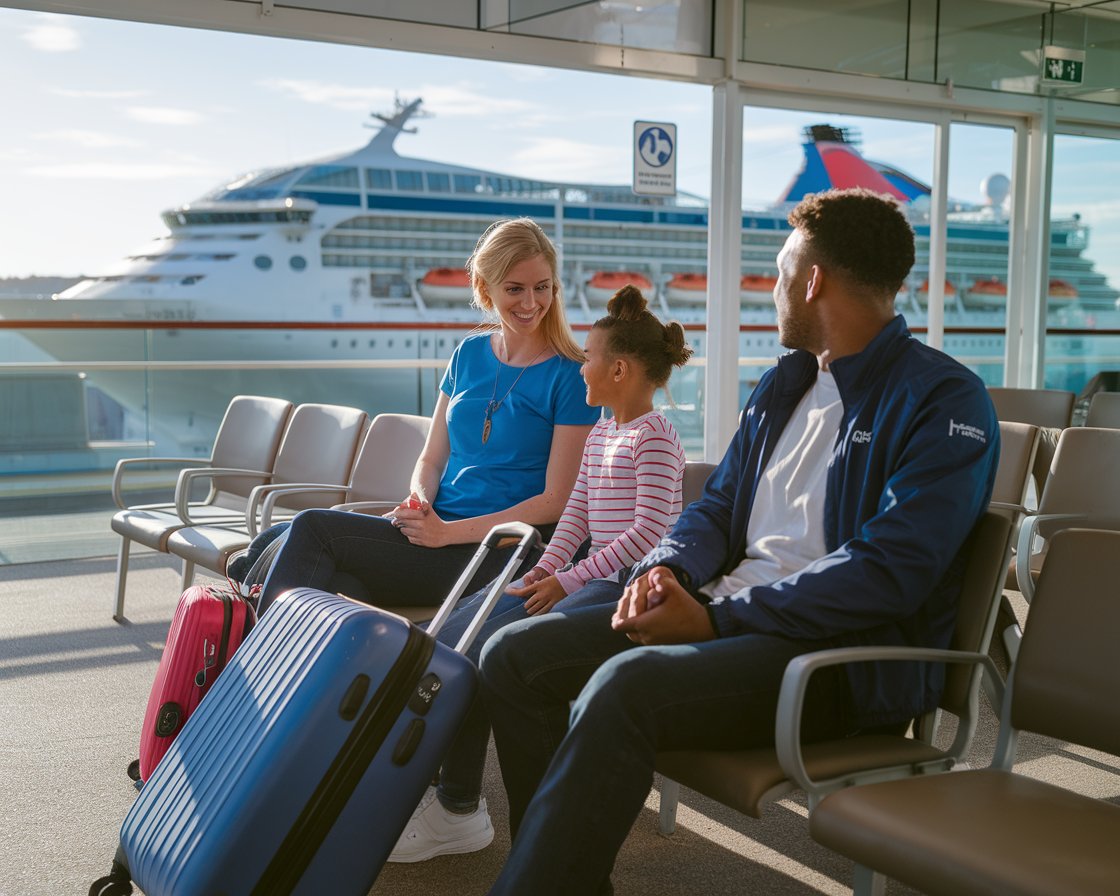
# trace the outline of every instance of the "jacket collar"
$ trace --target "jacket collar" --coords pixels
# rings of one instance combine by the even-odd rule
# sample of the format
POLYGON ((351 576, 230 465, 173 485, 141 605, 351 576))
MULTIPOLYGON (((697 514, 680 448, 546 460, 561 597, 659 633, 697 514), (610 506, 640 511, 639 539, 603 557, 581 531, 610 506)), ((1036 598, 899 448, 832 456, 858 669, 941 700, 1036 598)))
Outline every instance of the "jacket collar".
MULTIPOLYGON (((902 314, 896 314, 861 352, 834 360, 830 365, 843 401, 847 405, 852 397, 860 393, 888 367, 912 336, 902 314)), ((815 380, 818 369, 816 356, 804 350, 794 350, 779 357, 778 366, 782 374, 781 393, 787 395, 803 395, 815 380)))

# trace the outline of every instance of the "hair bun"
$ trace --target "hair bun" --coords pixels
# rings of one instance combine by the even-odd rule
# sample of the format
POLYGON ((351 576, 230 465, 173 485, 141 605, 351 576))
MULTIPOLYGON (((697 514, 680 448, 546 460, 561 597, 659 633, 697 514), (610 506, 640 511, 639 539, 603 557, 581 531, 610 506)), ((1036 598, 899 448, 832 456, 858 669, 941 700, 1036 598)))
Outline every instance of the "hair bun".
POLYGON ((625 321, 636 321, 648 310, 648 303, 642 292, 632 284, 628 284, 616 292, 614 296, 608 301, 607 308, 609 316, 625 321))

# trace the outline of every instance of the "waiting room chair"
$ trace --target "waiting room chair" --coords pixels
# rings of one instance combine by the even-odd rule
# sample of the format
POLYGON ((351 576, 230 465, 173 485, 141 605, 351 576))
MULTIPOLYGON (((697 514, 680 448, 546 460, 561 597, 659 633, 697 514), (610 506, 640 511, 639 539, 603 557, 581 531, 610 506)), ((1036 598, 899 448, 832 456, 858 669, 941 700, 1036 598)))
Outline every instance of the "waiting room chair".
MULTIPOLYGON (((333 505, 332 509, 375 514, 382 514, 396 507, 408 493, 413 470, 425 443, 431 424, 431 417, 407 414, 384 413, 375 416, 367 430, 351 472, 349 484, 343 489, 349 501, 333 505)), ((433 608, 387 606, 382 608, 417 622, 426 620, 433 615, 433 608)), ((276 489, 269 494, 264 512, 271 518, 272 502, 290 494, 314 490, 304 486, 276 489)))
MULTIPOLYGON (((172 532, 167 541, 168 551, 184 560, 182 582, 183 590, 193 582, 195 565, 223 576, 230 554, 248 545, 259 530, 280 519, 289 518, 303 508, 331 506, 343 496, 368 419, 365 411, 341 406, 309 403, 296 406, 281 442, 272 471, 266 482, 252 488, 245 511, 238 519, 212 524, 190 525, 172 532), (274 505, 269 494, 281 490, 288 490, 274 505)), ((206 476, 206 471, 182 471, 177 488, 177 506, 185 517, 184 496, 189 493, 192 481, 206 476)))
POLYGON ((200 458, 153 457, 122 459, 116 463, 111 486, 112 497, 119 510, 112 518, 111 527, 121 538, 117 563, 116 588, 113 618, 121 622, 124 617, 125 590, 132 542, 136 542, 154 550, 167 553, 167 541, 173 532, 190 524, 177 513, 175 502, 127 506, 123 496, 126 479, 141 466, 172 465, 203 471, 209 479, 209 492, 202 501, 191 501, 189 492, 183 495, 191 519, 214 522, 235 519, 244 513, 252 489, 268 480, 293 406, 291 402, 277 398, 250 396, 235 396, 228 405, 216 435, 209 460, 200 465, 200 458))
POLYGON ((1076 397, 1072 391, 1047 389, 989 387, 988 391, 996 411, 997 418, 1002 421, 1028 423, 1038 426, 1064 428, 1070 425, 1076 397))
POLYGON ((1103 428, 1120 428, 1120 392, 1107 392, 1101 391, 1093 394, 1090 401, 1084 426, 1103 428))
MULTIPOLYGON (((990 508, 979 528, 969 537, 973 547, 963 590, 954 645, 986 650, 994 628, 994 614, 1002 593, 1002 572, 996 572, 996 564, 1007 564, 1014 526, 1023 510, 1022 504, 1038 441, 1039 427, 1028 424, 1000 422, 1000 454, 990 508)), ((799 787, 782 768, 775 748, 738 751, 682 751, 658 753, 657 768, 664 775, 660 797, 660 829, 665 834, 673 833, 679 794, 679 782, 754 817, 760 817, 765 806, 799 787)), ((924 720, 917 739, 883 735, 850 739, 844 743, 814 745, 811 749, 811 774, 829 780, 842 772, 857 773, 888 767, 895 775, 897 763, 937 762, 946 768, 967 749, 967 739, 942 753, 931 746, 935 720, 924 720)), ((951 669, 942 705, 958 716, 963 711, 975 718, 975 709, 968 703, 979 679, 962 680, 960 672, 951 669)), ((1002 677, 988 675, 982 680, 992 705, 998 705, 1002 695, 1002 677)))
MULTIPOLYGON (((796 693, 803 693, 808 677, 819 665, 883 659, 923 659, 939 661, 946 652, 894 647, 841 648, 807 654, 790 662, 783 680, 776 724, 776 747, 728 751, 704 750, 668 751, 656 755, 656 768, 664 776, 757 819, 765 806, 799 788, 808 792, 811 807, 825 793, 866 780, 875 780, 949 770, 966 752, 975 729, 979 702, 980 670, 949 666, 939 709, 959 718, 954 741, 944 750, 932 744, 937 712, 918 720, 915 736, 871 733, 805 745, 795 752, 791 744, 799 746, 800 712, 796 693), (796 755, 796 763, 785 755, 796 755)), ((965 543, 967 560, 955 631, 951 640, 953 650, 986 651, 993 627, 1011 540, 1011 521, 1006 512, 987 510, 965 543)), ((662 789, 660 828, 667 835, 675 829, 676 797, 662 789)))
POLYGON ((408 495, 413 470, 423 448, 431 425, 431 417, 410 414, 384 413, 374 417, 367 432, 353 469, 346 495, 346 502, 335 505, 333 509, 379 514, 389 511, 408 495))
MULTIPOLYGON (((1120 429, 1088 427, 1071 427, 1062 431, 1050 470, 1036 512, 1026 515, 1020 526, 1015 557, 1007 578, 1006 588, 1020 592, 1028 603, 1032 601, 1036 581, 1048 558, 1047 541, 1058 531, 1071 527, 1120 530, 1120 429)), ((1022 632, 1015 628, 1003 634, 1009 654, 1014 657, 1022 632)))
MULTIPOLYGON (((884 874, 934 896, 978 896, 982 894, 1114 894, 1120 892, 1120 805, 1095 799, 1014 771, 1018 733, 1026 731, 1111 754, 1110 765, 1120 762, 1120 668, 1116 661, 1116 632, 1120 630, 1120 532, 1068 529, 1054 536, 1019 652, 1010 677, 995 754, 990 767, 943 775, 869 784, 827 795, 809 816, 810 833, 817 842, 856 861, 855 890, 857 896, 884 893, 884 874)), ((976 653, 963 659, 979 664, 991 661, 976 653)))

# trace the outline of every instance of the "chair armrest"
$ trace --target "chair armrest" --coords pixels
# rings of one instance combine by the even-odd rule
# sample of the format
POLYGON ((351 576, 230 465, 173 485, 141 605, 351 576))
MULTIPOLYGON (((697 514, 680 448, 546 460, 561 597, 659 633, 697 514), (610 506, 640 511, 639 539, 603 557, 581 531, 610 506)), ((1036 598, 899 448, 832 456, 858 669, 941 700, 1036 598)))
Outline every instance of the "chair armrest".
POLYGON ((384 501, 364 501, 344 503, 333 505, 331 509, 343 511, 356 512, 372 515, 382 515, 394 509, 402 503, 398 500, 388 500, 384 501))
MULTIPOLYGON (((787 664, 781 685, 775 723, 775 746, 779 762, 785 774, 814 799, 848 784, 846 777, 818 781, 811 778, 806 768, 801 747, 801 719, 810 676, 822 667, 866 661, 911 661, 978 664, 990 674, 998 701, 1002 704, 1004 684, 995 664, 987 654, 940 649, 885 646, 870 646, 822 650, 796 657, 787 664)), ((972 719, 960 724, 950 754, 958 757, 966 747, 976 723, 978 696, 975 688, 970 701, 972 719)))
POLYGON ((1023 504, 1019 503, 996 501, 991 501, 988 506, 988 510, 1004 510, 1011 511, 1017 514, 1027 514, 1031 511, 1023 504))
POLYGON ((1024 600, 1030 603, 1033 599, 1035 587, 1030 568, 1030 561, 1032 553, 1032 542, 1037 534, 1040 523, 1062 520, 1071 521, 1086 520, 1090 517, 1085 514, 1032 514, 1024 518, 1019 530, 1015 561, 1016 580, 1024 600))
POLYGON ((176 512, 186 525, 191 526, 199 524, 191 519, 189 511, 189 497, 192 484, 195 479, 235 475, 244 475, 258 477, 269 477, 273 474, 269 471, 234 468, 224 468, 207 467, 181 470, 176 484, 175 503, 176 512))
POLYGON ((169 465, 176 464, 197 464, 206 459, 197 457, 190 458, 180 457, 144 457, 142 458, 123 458, 118 460, 115 466, 111 484, 111 492, 114 503, 120 509, 127 509, 121 494, 124 472, 127 467, 139 464, 164 464, 169 465))
POLYGON ((260 531, 270 526, 272 514, 279 498, 289 494, 316 492, 348 492, 352 488, 347 485, 324 483, 283 483, 257 485, 250 493, 245 515, 245 526, 250 536, 255 538, 260 531))

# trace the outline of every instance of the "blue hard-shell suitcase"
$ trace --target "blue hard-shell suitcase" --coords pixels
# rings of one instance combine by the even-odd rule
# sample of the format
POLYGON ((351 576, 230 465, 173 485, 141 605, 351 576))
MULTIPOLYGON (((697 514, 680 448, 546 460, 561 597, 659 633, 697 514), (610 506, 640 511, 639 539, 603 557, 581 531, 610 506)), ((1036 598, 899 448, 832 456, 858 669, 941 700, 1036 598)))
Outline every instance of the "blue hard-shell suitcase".
MULTIPOLYGON (((277 896, 289 893, 341 896, 367 893, 439 765, 475 693, 478 672, 463 655, 490 610, 486 605, 454 651, 399 616, 313 589, 295 589, 280 598, 251 633, 159 765, 123 822, 115 873, 129 874, 148 896, 277 896)), ((540 536, 529 526, 514 524, 493 529, 428 629, 437 632, 489 549, 511 534, 520 538, 517 550, 489 595, 496 601, 540 536)))

